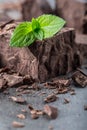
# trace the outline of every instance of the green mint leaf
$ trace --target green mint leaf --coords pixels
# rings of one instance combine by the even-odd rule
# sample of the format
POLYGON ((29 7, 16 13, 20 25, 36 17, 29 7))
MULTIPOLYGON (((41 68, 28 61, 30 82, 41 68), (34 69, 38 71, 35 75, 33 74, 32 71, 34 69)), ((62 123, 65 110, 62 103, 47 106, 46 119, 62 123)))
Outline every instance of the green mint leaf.
POLYGON ((14 42, 11 42, 10 45, 12 47, 25 47, 31 45, 35 40, 36 39, 32 32, 31 32, 27 34, 21 37, 21 35, 18 40, 15 40, 14 38, 14 42))
POLYGON ((43 30, 37 30, 39 31, 34 32, 36 31, 33 32, 36 39, 41 40, 43 40, 44 36, 43 30))
POLYGON ((32 26, 30 22, 24 22, 22 23, 15 28, 17 29, 15 29, 10 41, 10 46, 11 46, 14 47, 12 46, 17 47, 22 47, 27 46, 34 42, 35 38, 32 32, 32 26))
POLYGON ((44 32, 44 38, 48 38, 53 36, 55 34, 60 31, 63 26, 65 25, 65 21, 57 16, 53 15, 41 15, 43 16, 39 16, 37 19, 37 20, 39 23, 41 28, 44 32))
POLYGON ((65 22, 64 20, 54 15, 43 15, 35 19, 33 18, 31 22, 24 22, 17 26, 13 33, 13 34, 10 40, 10 46, 15 47, 23 47, 28 46, 34 42, 34 41, 38 39, 39 40, 43 40, 43 39, 51 37, 59 31, 60 31, 60 29, 64 26, 65 22))
POLYGON ((38 31, 40 29, 40 25, 38 21, 37 20, 33 18, 32 21, 32 30, 34 31, 38 31))

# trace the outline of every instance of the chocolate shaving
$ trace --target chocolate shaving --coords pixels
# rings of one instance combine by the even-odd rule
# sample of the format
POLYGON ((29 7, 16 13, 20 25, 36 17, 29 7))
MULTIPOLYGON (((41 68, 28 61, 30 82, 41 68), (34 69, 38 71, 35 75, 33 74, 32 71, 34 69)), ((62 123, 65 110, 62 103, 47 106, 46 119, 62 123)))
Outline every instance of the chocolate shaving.
POLYGON ((13 127, 18 128, 24 127, 25 125, 24 124, 20 122, 15 121, 12 123, 13 127))
POLYGON ((0 76, 0 91, 6 88, 7 81, 6 80, 1 77, 3 76, 0 76))
POLYGON ((84 110, 87 110, 87 105, 84 105, 84 110))
POLYGON ((25 115, 23 114, 18 114, 17 117, 21 119, 25 119, 25 115))
POLYGON ((57 96, 53 94, 52 95, 48 95, 44 100, 44 102, 48 103, 53 102, 57 100, 57 96))
POLYGON ((71 101, 69 99, 65 98, 64 99, 64 104, 67 104, 71 101))
POLYGON ((52 106, 46 105, 44 107, 44 112, 48 117, 52 119, 56 119, 58 115, 58 109, 52 106))
POLYGON ((35 119, 39 118, 40 115, 43 115, 43 111, 42 110, 38 110, 34 109, 30 104, 29 107, 28 107, 30 111, 31 115, 32 120, 33 119, 35 119))
POLYGON ((13 18, 12 20, 9 21, 1 25, 0 26, 1 30, 2 29, 8 24, 10 24, 14 22, 13 18))
POLYGON ((87 76, 82 73, 83 72, 78 71, 74 73, 72 77, 73 80, 75 84, 83 88, 87 86, 87 76))
POLYGON ((57 80, 52 80, 52 82, 47 82, 44 84, 45 88, 51 89, 60 88, 61 86, 65 87, 69 87, 71 83, 71 79, 55 79, 57 80))
POLYGON ((28 103, 26 101, 26 100, 21 97, 16 97, 12 96, 8 98, 13 99, 11 100, 17 103, 24 104, 28 103))

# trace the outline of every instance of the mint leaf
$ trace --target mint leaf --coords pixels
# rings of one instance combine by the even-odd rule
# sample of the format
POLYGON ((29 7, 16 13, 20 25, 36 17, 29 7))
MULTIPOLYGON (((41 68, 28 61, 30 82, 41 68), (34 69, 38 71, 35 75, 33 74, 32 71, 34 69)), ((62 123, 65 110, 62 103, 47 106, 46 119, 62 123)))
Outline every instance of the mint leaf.
POLYGON ((65 22, 65 21, 57 16, 53 15, 41 15, 43 16, 39 16, 37 19, 37 20, 39 23, 41 28, 44 32, 44 38, 48 38, 53 36, 55 34, 60 31, 60 29, 64 26, 65 22))
POLYGON ((10 44, 10 46, 15 47, 23 47, 28 46, 34 42, 36 38, 35 37, 32 32, 31 32, 27 34, 21 37, 21 35, 18 40, 14 38, 14 42, 11 41, 10 44))
POLYGON ((44 36, 44 34, 43 30, 39 29, 41 30, 35 31, 33 32, 35 37, 37 38, 35 39, 42 40, 43 40, 44 36))
POLYGON ((32 27, 30 22, 24 22, 22 23, 15 28, 17 29, 15 29, 10 41, 10 46, 19 47, 27 46, 34 42, 35 38, 32 32, 32 27))
POLYGON ((13 33, 13 34, 10 40, 10 46, 15 47, 23 47, 28 46, 34 42, 36 40, 43 40, 43 39, 51 37, 59 31, 60 31, 60 29, 64 26, 65 22, 64 20, 54 15, 43 15, 35 19, 33 18, 31 22, 24 22, 17 26, 13 33))
POLYGON ((32 30, 34 31, 38 31, 40 29, 40 25, 38 21, 37 20, 33 18, 32 21, 32 30))

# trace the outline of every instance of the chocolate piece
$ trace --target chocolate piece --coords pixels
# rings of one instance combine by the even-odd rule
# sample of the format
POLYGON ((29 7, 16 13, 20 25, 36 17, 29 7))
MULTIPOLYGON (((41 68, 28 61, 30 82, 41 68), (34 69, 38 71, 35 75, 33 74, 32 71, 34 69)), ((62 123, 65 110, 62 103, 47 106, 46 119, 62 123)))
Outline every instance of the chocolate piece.
POLYGON ((18 128, 24 127, 25 125, 24 124, 20 122, 15 121, 12 123, 13 127, 18 128))
POLYGON ((74 73, 72 77, 72 78, 76 85, 77 85, 83 88, 87 86, 87 76, 81 72, 79 71, 78 71, 74 73))
POLYGON ((69 99, 65 98, 64 99, 64 104, 67 104, 71 101, 69 99))
POLYGON ((17 117, 21 119, 25 119, 25 115, 23 114, 18 114, 17 117))
POLYGON ((84 110, 87 110, 87 105, 84 105, 84 110))
POLYGON ((56 119, 58 115, 58 109, 55 107, 47 105, 45 105, 44 108, 44 112, 48 117, 52 119, 56 119))
POLYGON ((44 102, 48 103, 53 102, 57 100, 57 96, 52 94, 53 95, 48 95, 44 100, 44 102))
POLYGON ((26 104, 26 100, 21 97, 17 97, 12 96, 8 97, 13 100, 11 101, 17 102, 15 103, 26 104))

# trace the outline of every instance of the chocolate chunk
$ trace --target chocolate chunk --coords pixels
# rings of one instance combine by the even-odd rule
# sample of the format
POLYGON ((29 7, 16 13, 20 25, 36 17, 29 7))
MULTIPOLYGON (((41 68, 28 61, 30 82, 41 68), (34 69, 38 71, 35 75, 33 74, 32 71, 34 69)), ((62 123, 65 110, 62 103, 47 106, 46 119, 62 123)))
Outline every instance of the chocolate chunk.
POLYGON ((64 99, 64 104, 67 104, 71 101, 69 99, 65 98, 64 99))
POLYGON ((48 117, 52 119, 56 119, 58 115, 58 109, 55 107, 47 105, 45 105, 44 108, 44 112, 48 117))
POLYGON ((53 102, 57 100, 57 96, 53 94, 52 95, 48 95, 44 100, 44 102, 48 103, 53 102))
POLYGON ((15 121, 12 123, 13 127, 18 128, 24 127, 25 125, 24 124, 20 122, 15 121))
POLYGON ((38 117, 41 115, 43 115, 43 111, 42 110, 38 110, 34 109, 31 105, 29 105, 29 109, 31 114, 31 118, 34 119, 40 118, 38 117))
POLYGON ((12 96, 8 98, 13 99, 11 100, 17 103, 24 104, 26 104, 26 100, 21 97, 16 97, 12 96))
POLYGON ((87 105, 84 105, 84 110, 87 110, 87 105))
POLYGON ((80 71, 76 71, 73 75, 72 78, 76 85, 77 85, 83 88, 87 86, 87 76, 81 72, 80 71))
POLYGON ((21 119, 25 119, 25 115, 23 114, 18 114, 17 117, 21 119))

